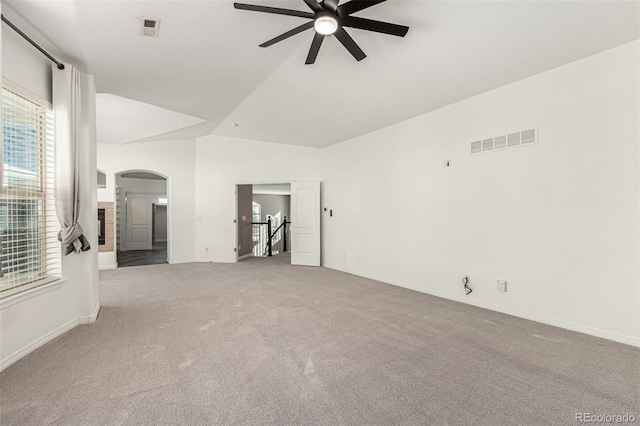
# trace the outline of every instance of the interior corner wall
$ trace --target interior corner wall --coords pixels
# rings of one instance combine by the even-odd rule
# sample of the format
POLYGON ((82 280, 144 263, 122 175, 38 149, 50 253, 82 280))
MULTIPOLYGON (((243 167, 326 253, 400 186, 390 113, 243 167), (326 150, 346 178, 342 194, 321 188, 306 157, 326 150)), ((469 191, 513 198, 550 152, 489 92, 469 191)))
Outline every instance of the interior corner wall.
MULTIPOLYGON (((85 228, 85 235, 93 246, 90 251, 79 254, 74 253, 62 258, 62 280, 54 284, 36 288, 0 300, 0 370, 4 369, 29 353, 79 324, 93 322, 97 316, 99 307, 97 269, 97 230, 95 226, 86 226, 90 222, 95 224, 97 220, 95 143, 85 143, 78 148, 82 166, 80 173, 81 182, 85 182, 81 190, 80 199, 80 222, 85 228)), ((51 100, 51 64, 45 57, 4 25, 0 29, 2 36, 2 75, 32 93, 46 100, 51 100)), ((21 26, 23 30, 28 31, 28 26, 21 26)))
POLYGON ((236 204, 234 191, 237 184, 276 183, 285 183, 295 181, 319 181, 319 161, 320 149, 245 140, 213 135, 209 135, 196 140, 196 239, 196 256, 198 261, 207 262, 211 261, 230 263, 236 262, 236 226, 233 222, 236 217, 236 204))
POLYGON ((451 299, 622 342, 640 346, 639 215, 639 45, 636 41, 334 146, 323 149, 324 207, 333 209, 333 217, 323 217, 324 265, 330 267, 451 299), (470 156, 471 141, 527 129, 537 125, 540 143, 470 156), (469 274, 472 293, 466 297, 460 278, 469 274), (507 280, 508 292, 497 292, 496 280, 507 280), (451 167, 444 167, 444 160, 451 160, 451 167))
POLYGON ((111 197, 101 201, 115 201, 115 182, 114 177, 116 173, 135 170, 155 172, 167 177, 166 185, 168 201, 168 209, 167 213, 169 226, 168 243, 168 255, 170 263, 183 263, 195 261, 194 245, 195 237, 195 216, 194 212, 195 186, 194 166, 195 158, 195 141, 191 139, 180 140, 160 141, 119 145, 98 143, 98 168, 107 174, 107 188, 100 190, 100 194, 104 198, 111 197))

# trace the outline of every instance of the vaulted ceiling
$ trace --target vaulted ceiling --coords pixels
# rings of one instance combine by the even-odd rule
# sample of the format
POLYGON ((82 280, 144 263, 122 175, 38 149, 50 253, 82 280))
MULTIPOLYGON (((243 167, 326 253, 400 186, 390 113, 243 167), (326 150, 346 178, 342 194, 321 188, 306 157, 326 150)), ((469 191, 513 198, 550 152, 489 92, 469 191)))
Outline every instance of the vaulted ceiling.
MULTIPOLYGON (((231 0, 195 1, 185 0, 163 1, 48 1, 4 0, 2 13, 54 54, 94 75, 97 83, 99 142, 115 143, 195 137, 211 133, 228 136, 297 145, 321 147, 352 138, 625 43, 640 38, 640 3, 633 1, 413 1, 391 0, 357 13, 363 17, 406 25, 411 27, 405 39, 354 29, 346 29, 369 57, 358 63, 332 35, 324 41, 315 65, 304 64, 313 36, 312 28, 266 49, 258 45, 305 22, 302 18, 235 10, 231 0), (141 17, 160 19, 159 38, 141 37, 141 17)), ((242 0, 242 2, 309 11, 303 0, 242 0)))

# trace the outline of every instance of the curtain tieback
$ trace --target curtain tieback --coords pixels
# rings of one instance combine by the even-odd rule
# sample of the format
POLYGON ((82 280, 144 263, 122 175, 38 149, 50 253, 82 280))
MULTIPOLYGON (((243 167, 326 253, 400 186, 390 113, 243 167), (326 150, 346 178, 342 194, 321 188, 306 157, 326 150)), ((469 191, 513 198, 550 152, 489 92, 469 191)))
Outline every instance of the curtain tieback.
POLYGON ((58 234, 58 240, 62 242, 65 247, 65 256, 74 251, 78 252, 90 250, 90 245, 83 233, 83 229, 80 224, 77 224, 61 229, 58 234))

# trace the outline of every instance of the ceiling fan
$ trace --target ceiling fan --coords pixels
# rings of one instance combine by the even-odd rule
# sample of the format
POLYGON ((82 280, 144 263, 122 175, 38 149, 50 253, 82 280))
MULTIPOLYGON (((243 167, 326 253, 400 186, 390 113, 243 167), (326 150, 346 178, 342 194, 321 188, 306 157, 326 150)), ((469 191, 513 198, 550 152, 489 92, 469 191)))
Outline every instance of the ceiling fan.
POLYGON ((325 36, 334 35, 353 56, 358 62, 367 56, 346 31, 343 27, 349 27, 391 35, 405 37, 410 27, 353 16, 350 16, 354 13, 368 8, 387 0, 352 0, 343 4, 339 5, 339 0, 324 0, 320 2, 316 0, 303 0, 306 5, 313 11, 311 12, 239 3, 234 3, 234 7, 238 9, 299 17, 312 20, 261 44, 260 47, 267 47, 313 27, 316 31, 305 64, 314 64, 325 36))

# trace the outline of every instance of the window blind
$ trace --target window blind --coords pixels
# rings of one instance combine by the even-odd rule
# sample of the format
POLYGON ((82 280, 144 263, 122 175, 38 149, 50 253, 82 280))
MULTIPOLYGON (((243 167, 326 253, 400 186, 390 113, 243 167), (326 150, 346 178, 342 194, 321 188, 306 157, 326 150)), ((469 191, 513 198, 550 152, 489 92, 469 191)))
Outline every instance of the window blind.
POLYGON ((45 283, 60 277, 60 245, 57 239, 59 224, 56 214, 53 196, 53 163, 54 157, 53 134, 53 114, 51 106, 44 102, 32 100, 5 87, 2 91, 2 114, 4 161, 4 174, 2 195, 0 199, 0 235, 3 248, 1 258, 3 276, 0 280, 0 298, 45 283))

